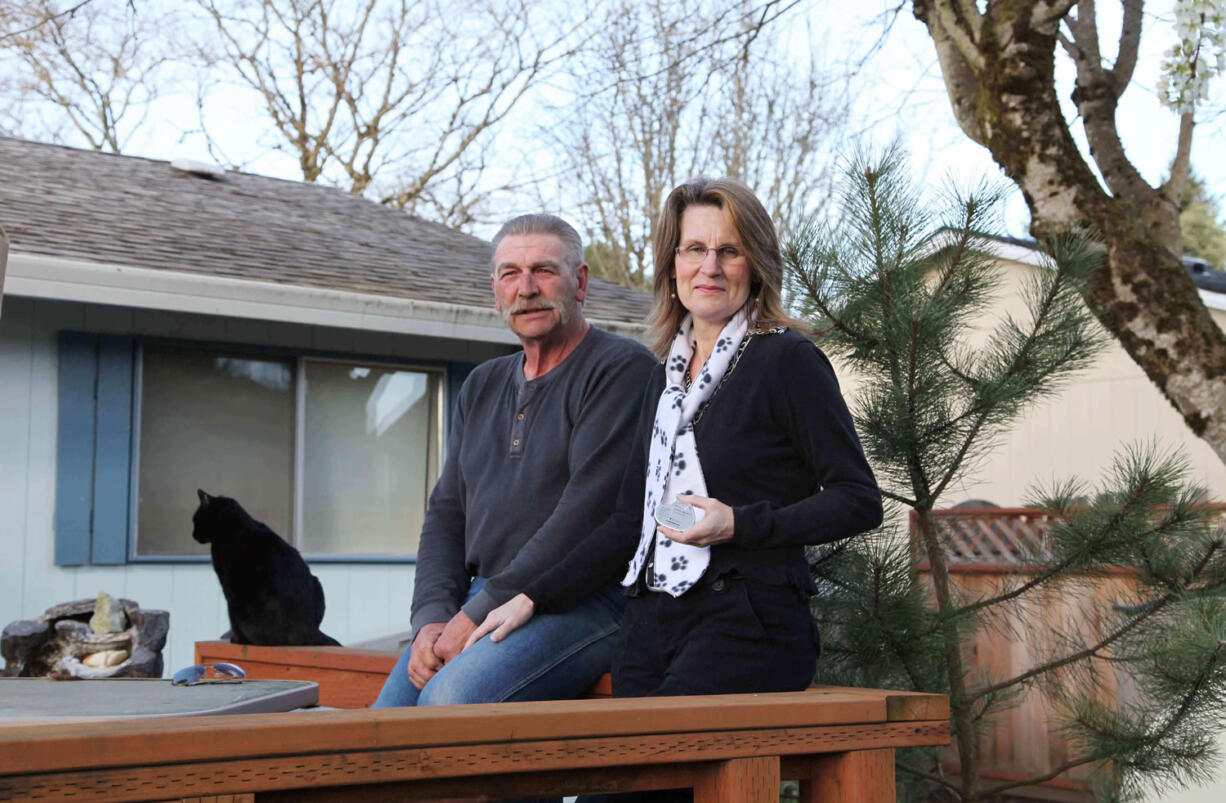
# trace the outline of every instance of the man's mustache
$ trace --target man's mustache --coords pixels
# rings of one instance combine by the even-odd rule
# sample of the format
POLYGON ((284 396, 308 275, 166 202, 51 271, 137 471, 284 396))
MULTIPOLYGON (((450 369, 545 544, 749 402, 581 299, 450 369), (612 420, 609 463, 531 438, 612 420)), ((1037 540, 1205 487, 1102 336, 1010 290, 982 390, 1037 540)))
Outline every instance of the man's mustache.
POLYGON ((511 305, 508 311, 509 316, 519 313, 543 310, 555 310, 557 306, 549 302, 531 301, 517 301, 511 305))

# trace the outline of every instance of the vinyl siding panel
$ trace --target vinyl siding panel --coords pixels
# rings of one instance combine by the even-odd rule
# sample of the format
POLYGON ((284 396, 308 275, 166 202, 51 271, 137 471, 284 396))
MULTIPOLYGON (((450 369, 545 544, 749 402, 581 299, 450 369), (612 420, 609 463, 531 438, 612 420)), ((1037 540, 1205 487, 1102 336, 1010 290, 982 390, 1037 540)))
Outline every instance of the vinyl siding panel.
POLYGON ((31 391, 33 364, 33 347, 29 305, 10 299, 5 299, 0 326, 0 387, 5 389, 0 395, 0 620, 20 619, 25 588, 24 563, 25 536, 30 518, 29 499, 31 483, 29 468, 33 440, 37 435, 30 424, 33 414, 31 391))

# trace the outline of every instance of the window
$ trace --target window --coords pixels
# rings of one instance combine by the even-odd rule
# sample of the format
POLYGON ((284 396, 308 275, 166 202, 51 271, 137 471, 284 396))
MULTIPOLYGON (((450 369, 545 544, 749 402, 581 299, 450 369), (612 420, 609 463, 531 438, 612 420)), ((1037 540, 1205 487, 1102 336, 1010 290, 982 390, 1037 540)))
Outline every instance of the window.
POLYGON ((139 351, 137 394, 138 419, 134 556, 152 558, 207 554, 208 548, 191 539, 191 516, 197 504, 196 489, 237 499, 252 516, 268 525, 310 557, 398 558, 414 556, 428 494, 437 477, 441 456, 444 372, 440 369, 300 357, 277 357, 146 343, 139 351))
POLYGON ((437 478, 440 445, 438 436, 440 373, 310 360, 305 361, 305 411, 302 469, 301 549, 310 554, 356 553, 385 556, 415 552, 429 492, 437 478))

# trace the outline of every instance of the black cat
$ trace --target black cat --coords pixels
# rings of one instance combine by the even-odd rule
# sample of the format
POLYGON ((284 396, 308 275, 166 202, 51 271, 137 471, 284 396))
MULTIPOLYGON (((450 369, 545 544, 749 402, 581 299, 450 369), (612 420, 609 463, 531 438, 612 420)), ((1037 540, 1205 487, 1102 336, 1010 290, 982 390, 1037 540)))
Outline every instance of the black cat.
POLYGON ((232 643, 274 646, 291 645, 341 645, 319 630, 325 611, 324 589, 297 550, 264 524, 252 518, 237 501, 198 490, 200 504, 193 517, 193 537, 197 542, 210 544, 212 562, 226 599, 231 626, 230 639, 232 643))

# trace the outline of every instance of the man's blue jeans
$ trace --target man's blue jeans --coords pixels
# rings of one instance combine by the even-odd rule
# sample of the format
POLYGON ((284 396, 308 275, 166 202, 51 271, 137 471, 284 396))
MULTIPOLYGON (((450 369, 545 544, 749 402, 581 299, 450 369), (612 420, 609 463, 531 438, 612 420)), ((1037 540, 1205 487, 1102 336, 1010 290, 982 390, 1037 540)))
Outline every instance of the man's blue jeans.
MULTIPOLYGON (((492 643, 487 635, 444 666, 420 691, 410 682, 407 670, 412 645, 406 647, 372 707, 418 706, 537 700, 574 699, 592 685, 601 675, 609 671, 625 600, 616 583, 601 589, 567 612, 537 615, 500 642, 492 643)), ((467 596, 471 600, 486 580, 476 577, 467 596)))

